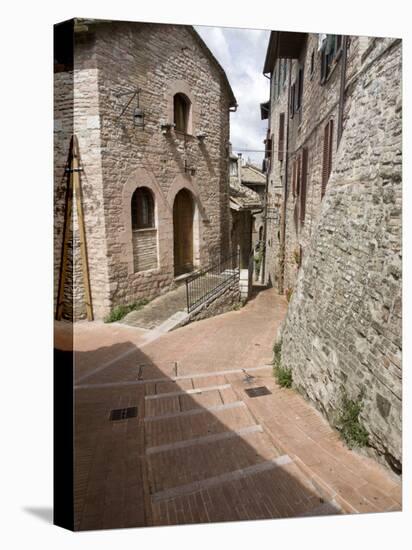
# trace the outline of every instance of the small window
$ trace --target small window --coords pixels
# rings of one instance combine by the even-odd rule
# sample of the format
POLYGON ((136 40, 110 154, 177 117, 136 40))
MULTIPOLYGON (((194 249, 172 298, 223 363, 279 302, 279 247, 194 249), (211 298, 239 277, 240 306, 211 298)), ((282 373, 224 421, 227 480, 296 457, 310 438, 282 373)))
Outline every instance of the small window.
POLYGON ((333 66, 337 61, 340 55, 342 48, 342 35, 327 35, 327 36, 322 45, 321 56, 321 83, 325 82, 331 72, 333 66))
POLYGON ((150 190, 146 188, 137 188, 133 194, 131 204, 132 230, 154 228, 154 203, 153 196, 150 190))
POLYGON ((295 112, 299 111, 300 107, 301 109, 303 94, 303 67, 300 67, 298 71, 298 75, 296 84, 295 101, 295 112))
POLYGON ((186 95, 181 93, 177 93, 174 97, 174 118, 175 130, 179 132, 185 133, 189 133, 189 124, 191 103, 189 99, 186 95))
POLYGON ((310 77, 312 77, 314 73, 315 58, 315 54, 314 50, 312 50, 310 66, 310 77))

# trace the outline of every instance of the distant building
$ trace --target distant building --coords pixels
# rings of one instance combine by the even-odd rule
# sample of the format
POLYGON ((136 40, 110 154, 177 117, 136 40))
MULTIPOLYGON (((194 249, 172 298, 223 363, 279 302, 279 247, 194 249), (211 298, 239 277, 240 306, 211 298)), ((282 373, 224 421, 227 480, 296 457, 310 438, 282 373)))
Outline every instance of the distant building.
POLYGON ((247 163, 243 164, 241 155, 235 155, 231 152, 230 157, 230 204, 232 224, 231 229, 231 238, 232 248, 234 251, 240 248, 241 266, 245 268, 248 266, 249 258, 259 241, 263 239, 263 210, 266 181, 265 175, 257 168, 247 163))
MULTIPOLYGON (((92 302, 95 318, 101 318, 117 305, 130 303, 140 298, 151 298, 173 286, 176 278, 230 253, 230 225, 228 160, 229 132, 229 111, 236 108, 236 101, 224 71, 195 30, 191 26, 75 19, 55 26, 55 297, 59 280, 66 185, 64 176, 71 135, 77 134, 82 170, 83 202, 92 302)), ((77 319, 85 316, 82 259, 79 252, 79 233, 75 216, 71 236, 67 284, 64 299, 66 317, 77 319)))

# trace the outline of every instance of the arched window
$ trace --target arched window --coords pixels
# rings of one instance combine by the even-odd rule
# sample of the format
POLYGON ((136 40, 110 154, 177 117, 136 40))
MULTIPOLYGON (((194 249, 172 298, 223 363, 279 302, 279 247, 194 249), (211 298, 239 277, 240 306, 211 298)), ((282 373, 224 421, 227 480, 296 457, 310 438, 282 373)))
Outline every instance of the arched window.
POLYGON ((262 241, 263 239, 263 227, 262 225, 259 229, 259 241, 262 241))
POLYGON ((154 202, 152 193, 149 189, 142 187, 144 188, 137 188, 132 196, 131 204, 132 230, 152 228, 155 228, 154 215, 154 202))
POLYGON ((174 107, 174 122, 176 131, 185 133, 189 133, 190 115, 191 103, 189 99, 184 93, 178 93, 174 95, 173 109, 174 107))

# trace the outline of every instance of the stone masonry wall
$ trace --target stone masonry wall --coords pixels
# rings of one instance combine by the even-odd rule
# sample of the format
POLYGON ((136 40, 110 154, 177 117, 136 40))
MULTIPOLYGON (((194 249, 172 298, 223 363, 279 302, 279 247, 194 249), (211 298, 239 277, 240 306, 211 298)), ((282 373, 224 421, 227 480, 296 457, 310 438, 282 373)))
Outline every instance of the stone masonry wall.
POLYGON ((220 294, 216 298, 212 298, 206 301, 189 315, 182 323, 175 327, 175 329, 193 322, 212 317, 232 310, 235 305, 240 303, 241 298, 240 293, 239 282, 237 281, 230 285, 220 294))
MULTIPOLYGON (((91 60, 89 68, 84 68, 75 57, 74 71, 56 73, 54 80, 55 106, 54 113, 55 126, 54 137, 54 156, 55 178, 54 211, 55 235, 54 243, 55 273, 55 301, 57 296, 59 277, 67 179, 64 175, 64 171, 68 156, 71 136, 74 132, 78 138, 81 166, 83 170, 80 174, 82 189, 85 226, 92 300, 95 317, 102 317, 109 306, 106 238, 103 202, 100 137, 100 121, 98 95, 98 72, 91 60)), ((78 319, 84 318, 86 313, 85 307, 82 268, 80 253, 75 197, 73 197, 72 239, 73 261, 69 257, 68 280, 65 291, 65 312, 67 317, 78 319)))
POLYGON ((382 461, 399 471, 402 462, 401 439, 401 229, 401 146, 401 42, 393 39, 372 39, 363 49, 359 76, 350 83, 345 127, 332 172, 317 220, 312 229, 308 246, 289 307, 283 333, 282 363, 293 370, 293 383, 333 421, 344 390, 354 400, 363 392, 363 407, 361 421, 368 431, 371 448, 382 461))
MULTIPOLYGON (((95 318, 103 318, 115 305, 132 302, 141 297, 151 298, 174 285, 173 232, 173 205, 176 194, 184 187, 191 192, 194 203, 194 266, 199 266, 229 252, 229 225, 230 219, 228 177, 229 108, 231 97, 222 74, 189 26, 110 22, 98 22, 80 26, 75 34, 74 71, 55 73, 55 298, 58 287, 66 182, 63 176, 72 132, 78 136, 82 166, 83 201, 92 298, 95 318), (131 196, 138 186, 149 187, 155 198, 156 242, 152 239, 147 250, 144 241, 137 243, 131 229, 131 196), (173 130, 164 135, 160 124, 173 122, 173 95, 179 92, 186 94, 192 102, 191 127, 186 135, 173 130), (145 129, 133 127, 133 111, 137 103, 135 99, 121 117, 121 112, 131 96, 122 93, 140 89, 139 105, 145 112, 145 129), (133 247, 143 251, 144 262, 135 265, 133 247), (206 134, 204 141, 197 138, 196 133, 206 134)), ((74 214, 73 253, 70 263, 65 296, 67 315, 79 319, 85 316, 83 282, 76 221, 74 214)))
MULTIPOLYGON (((152 298, 174 285, 173 234, 173 199, 181 188, 191 191, 195 206, 194 233, 194 266, 203 265, 220 255, 224 256, 229 250, 228 145, 229 137, 229 95, 220 73, 188 28, 184 26, 130 23, 99 24, 89 31, 95 34, 94 52, 99 74, 98 79, 103 189, 103 203, 105 223, 110 306, 131 302, 141 297, 152 298), (147 186, 154 194, 158 250, 158 267, 136 271, 133 257, 130 204, 132 194, 138 186, 147 186), (172 130, 164 136, 160 124, 173 122, 173 95, 178 92, 184 92, 192 101, 192 124, 187 135, 172 130), (117 94, 140 88, 139 105, 145 112, 145 129, 134 128, 130 109, 119 119, 123 107, 130 97, 117 94), (204 141, 197 140, 198 131, 206 135, 204 141)), ((76 58, 87 66, 89 61, 80 50, 76 58)))
MULTIPOLYGON (((337 132, 342 61, 342 56, 338 57, 324 83, 320 84, 320 74, 321 56, 318 50, 318 35, 310 32, 298 60, 289 60, 285 79, 278 94, 273 93, 277 86, 276 78, 272 76, 271 109, 269 125, 273 146, 273 150, 268 177, 268 204, 266 270, 272 284, 282 291, 295 286, 299 268, 298 256, 301 251, 304 257, 321 208, 321 188, 323 156, 324 126, 331 118, 334 122, 333 141, 332 168, 335 162, 338 145, 337 132), (295 221, 299 198, 292 194, 293 164, 301 152, 303 147, 307 150, 308 156, 306 190, 306 212, 304 224, 295 221), (292 116, 288 113, 289 75, 291 85, 296 82, 298 70, 301 65, 304 69, 302 108, 292 116), (289 126, 288 162, 286 167, 286 151, 282 160, 278 160, 278 130, 280 113, 285 113, 285 145, 286 143, 286 126, 289 126), (282 264, 282 232, 283 216, 282 205, 285 199, 285 181, 287 177, 287 183, 284 267, 282 264), (312 53, 314 62, 312 73, 311 68, 312 53)), ((348 82, 360 68, 362 55, 372 39, 367 37, 349 36, 348 40, 347 61, 345 78, 348 82)), ((344 118, 348 116, 348 101, 345 107, 344 118)))

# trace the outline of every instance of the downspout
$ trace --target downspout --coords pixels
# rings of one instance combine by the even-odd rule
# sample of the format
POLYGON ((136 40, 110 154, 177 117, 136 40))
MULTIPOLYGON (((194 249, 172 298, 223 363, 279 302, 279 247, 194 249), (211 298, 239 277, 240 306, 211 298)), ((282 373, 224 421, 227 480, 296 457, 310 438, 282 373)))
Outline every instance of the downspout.
POLYGON ((287 122, 286 129, 286 150, 285 167, 284 198, 282 206, 282 220, 281 233, 280 256, 279 262, 280 266, 279 288, 279 293, 283 295, 284 289, 285 257, 285 251, 286 217, 287 209, 288 187, 289 142, 289 131, 290 109, 290 97, 292 64, 292 60, 289 60, 288 90, 288 97, 286 118, 287 122))
POLYGON ((339 101, 339 113, 338 118, 337 139, 337 143, 339 147, 339 145, 343 130, 343 115, 345 99, 346 74, 347 58, 347 45, 348 37, 345 35, 343 38, 342 64, 341 69, 340 90, 339 101))

